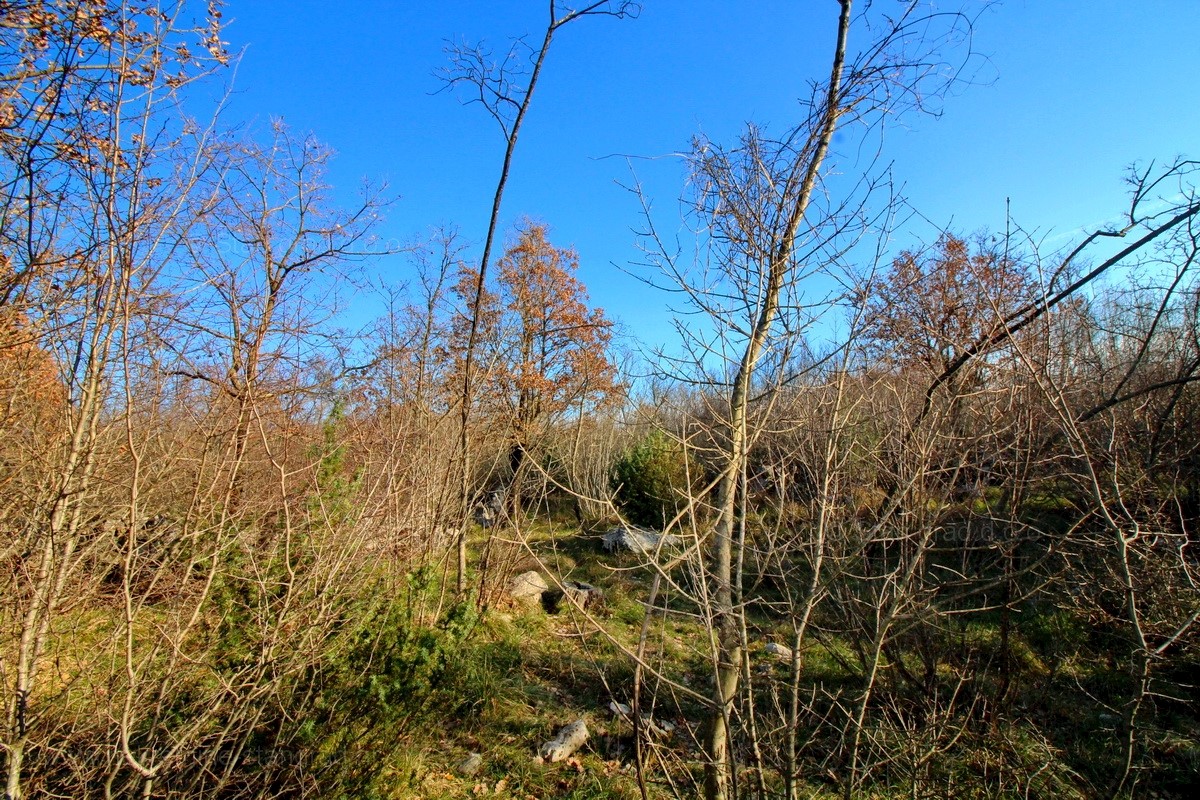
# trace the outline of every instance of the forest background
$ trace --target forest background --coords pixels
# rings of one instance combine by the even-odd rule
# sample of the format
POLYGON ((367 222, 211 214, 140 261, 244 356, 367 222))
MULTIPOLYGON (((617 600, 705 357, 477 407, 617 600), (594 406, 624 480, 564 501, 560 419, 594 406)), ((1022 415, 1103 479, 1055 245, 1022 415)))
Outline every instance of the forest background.
MULTIPOLYGON (((5 797, 94 796, 833 796, 1185 796, 1198 770, 1196 526, 1200 480, 1197 163, 1175 153, 1123 153, 1125 201, 1094 210, 1096 165, 1052 202, 1084 210, 1062 230, 1029 226, 1007 200, 1009 182, 1087 152, 1109 126, 1098 121, 1070 138, 1032 129, 974 157, 970 171, 927 160, 911 185, 912 144, 1004 76, 976 38, 1000 7, 837 1, 754 19, 746 35, 794 28, 805 44, 795 66, 758 62, 702 13, 674 30, 721 32, 723 48, 695 43, 685 85, 739 63, 775 92, 766 123, 717 122, 665 144, 574 136, 567 124, 591 125, 563 96, 652 137, 655 108, 693 107, 628 54, 600 69, 579 54, 627 54, 656 11, 628 1, 545 6, 497 48, 451 38, 424 104, 463 121, 439 133, 435 113, 408 112, 442 156, 405 144, 397 184, 333 188, 334 152, 294 120, 241 116, 266 63, 296 74, 272 83, 302 94, 346 77, 302 78, 305 59, 238 57, 221 3, 0 2, 0 423, 0 689, 5 797), (601 734, 565 766, 533 759, 538 741, 580 714, 601 734), (436 173, 440 190, 419 196, 422 232, 395 233, 407 170, 436 173), (617 238, 633 241, 622 278, 592 280, 585 268, 617 238), (582 176, 620 164, 624 214, 582 176), (514 596, 531 570, 547 579, 542 604, 527 608, 514 596), (586 82, 634 66, 645 92, 586 82), (608 157, 564 170, 560 141, 608 157), (953 195, 965 190, 1004 213, 986 218, 953 195), (588 294, 614 293, 622 326, 588 294), (470 750, 485 750, 480 764, 451 771, 470 750)), ((1112 80, 1123 101, 1160 98, 1169 115, 1116 114, 1113 95, 1094 104, 1129 138, 1194 135, 1184 61, 1195 16, 1182 12, 1118 30, 1154 39, 1165 68, 1130 45, 1109 59, 1137 65, 1136 88, 1112 80)), ((374 52, 336 29, 387 30, 384 19, 313 25, 303 4, 284 22, 357 53, 374 52)), ((348 114, 375 144, 348 147, 352 170, 377 151, 385 129, 348 114)), ((734 86, 701 79, 713 107, 743 115, 734 86)), ((362 61, 351 84, 386 96, 386 71, 362 61)), ((974 119, 970 138, 945 127, 960 156, 990 129, 974 119)), ((303 36, 263 37, 268 48, 305 45, 303 36)))

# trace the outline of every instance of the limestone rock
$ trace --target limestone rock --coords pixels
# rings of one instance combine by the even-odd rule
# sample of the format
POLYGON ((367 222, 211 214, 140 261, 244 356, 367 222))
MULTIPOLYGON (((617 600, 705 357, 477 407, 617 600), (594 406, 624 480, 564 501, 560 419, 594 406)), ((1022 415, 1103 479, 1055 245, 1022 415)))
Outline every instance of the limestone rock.
POLYGON ((541 602, 543 594, 549 589, 548 584, 539 572, 531 570, 516 576, 509 582, 508 594, 514 599, 527 604, 536 604, 541 602))
POLYGON ((502 520, 504 513, 504 491, 497 490, 489 493, 484 501, 476 505, 474 512, 474 521, 483 528, 491 528, 497 525, 502 520))
POLYGON ((791 649, 785 646, 773 642, 769 642, 763 647, 763 652, 767 655, 771 656, 780 660, 791 660, 793 653, 791 649))
POLYGON ((562 728, 556 738, 543 744, 539 750, 539 756, 546 761, 552 763, 564 760, 576 752, 587 740, 589 733, 585 720, 580 718, 562 728))
POLYGON ((614 700, 609 703, 608 710, 615 716, 621 718, 627 718, 632 712, 631 707, 627 704, 614 700))
POLYGON ((604 597, 603 590, 590 584, 569 580, 562 583, 562 589, 547 592, 543 597, 543 602, 547 610, 551 613, 557 613, 561 608, 565 599, 576 604, 582 609, 590 611, 603 605, 604 597))
POLYGON ((629 551, 633 552, 652 553, 661 548, 673 548, 678 547, 680 542, 679 537, 670 534, 665 535, 653 530, 630 525, 620 525, 612 528, 604 534, 602 540, 604 549, 609 552, 629 551))
POLYGON ((468 777, 474 776, 481 768, 483 764, 483 759, 481 754, 477 753, 470 753, 466 759, 459 763, 456 769, 461 774, 468 777))
POLYGON ((641 720, 644 730, 651 736, 658 739, 666 739, 671 737, 676 728, 675 724, 666 720, 658 720, 653 718, 648 715, 644 715, 641 720))

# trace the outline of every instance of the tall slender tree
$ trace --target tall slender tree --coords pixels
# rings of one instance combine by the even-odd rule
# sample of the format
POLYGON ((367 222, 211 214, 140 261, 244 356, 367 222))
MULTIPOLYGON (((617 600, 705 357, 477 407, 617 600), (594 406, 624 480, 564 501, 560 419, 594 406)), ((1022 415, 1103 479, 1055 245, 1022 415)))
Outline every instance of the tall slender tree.
MULTIPOLYGON (((770 401, 772 381, 784 378, 781 370, 763 368, 786 362, 812 317, 806 310, 823 303, 803 297, 806 279, 820 276, 824 265, 836 262, 868 223, 864 205, 836 205, 826 180, 835 132, 840 130, 877 131, 887 118, 909 109, 921 109, 955 77, 963 62, 949 63, 944 52, 969 28, 969 19, 960 13, 938 13, 920 2, 907 2, 886 17, 867 3, 856 15, 853 0, 839 0, 830 59, 825 78, 814 85, 803 120, 774 138, 752 125, 735 148, 697 139, 692 152, 694 222, 706 248, 708 273, 700 279, 659 244, 660 263, 697 310, 713 320, 721 343, 701 342, 693 350, 702 373, 712 375, 715 357, 723 359, 716 406, 719 473, 713 489, 715 513, 708 552, 707 604, 710 609, 714 678, 708 726, 704 739, 707 758, 705 795, 711 800, 723 800, 735 792, 730 734, 744 663, 742 606, 740 597, 745 490, 747 458, 754 439, 753 410, 770 401), (852 46, 853 31, 864 33, 862 47, 852 46)), ((876 186, 880 182, 866 176, 855 188, 876 186)))
POLYGON ((555 36, 567 25, 585 17, 606 16, 621 18, 637 15, 641 6, 634 0, 597 0, 577 8, 566 7, 557 0, 549 0, 548 17, 541 44, 530 53, 520 40, 501 63, 496 63, 483 47, 459 47, 451 52, 451 66, 445 74, 446 85, 466 87, 471 93, 470 102, 480 103, 498 124, 505 139, 506 145, 492 202, 483 249, 475 275, 474 290, 463 355, 460 390, 460 430, 458 453, 461 482, 461 522, 457 545, 458 557, 457 589, 460 593, 466 589, 466 528, 474 498, 470 487, 471 467, 470 421, 474 396, 475 358, 480 326, 478 311, 482 309, 492 252, 499 227, 501 207, 518 139, 555 36), (527 72, 521 65, 526 56, 532 65, 527 72))

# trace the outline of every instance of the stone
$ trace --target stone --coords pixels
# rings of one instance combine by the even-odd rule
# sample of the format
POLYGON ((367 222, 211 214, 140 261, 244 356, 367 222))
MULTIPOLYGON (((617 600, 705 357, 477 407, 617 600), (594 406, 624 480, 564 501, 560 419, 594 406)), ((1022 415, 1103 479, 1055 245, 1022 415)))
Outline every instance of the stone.
POLYGON ((531 570, 516 576, 509 582, 508 593, 514 600, 529 604, 541 603, 543 595, 549 588, 546 581, 539 572, 531 570))
POLYGON ((459 763, 456 769, 461 774, 468 777, 474 776, 481 768, 483 764, 483 759, 481 754, 477 753, 470 753, 466 759, 459 763))
POLYGON ((647 715, 641 716, 641 723, 645 731, 651 736, 658 739, 666 739, 671 737, 677 727, 672 722, 664 720, 657 720, 647 715))
POLYGON ((587 583, 569 580, 563 583, 564 594, 585 610, 590 610, 604 604, 604 590, 587 583))
POLYGON ((612 528, 603 535, 602 540, 604 549, 608 552, 628 551, 646 553, 652 553, 661 548, 674 548, 679 546, 679 537, 669 534, 665 535, 653 530, 630 525, 619 525, 612 528))
POLYGON ((590 584, 569 580, 562 582, 562 590, 548 591, 543 597, 543 603, 549 613, 556 613, 561 609, 564 599, 574 603, 584 610, 591 611, 603 605, 604 599, 603 590, 590 584))
POLYGON ((486 499, 474 508, 474 521, 483 528, 491 528, 498 524, 504 515, 504 491, 497 490, 489 493, 486 499))
POLYGON ((541 745, 539 755, 544 761, 552 763, 564 760, 574 754, 587 740, 589 733, 585 720, 580 718, 562 728, 556 738, 541 745))
POLYGON ((763 652, 767 655, 774 657, 780 660, 791 660, 794 652, 788 647, 773 642, 769 642, 763 647, 763 652))
POLYGON ((632 712, 630 705, 614 700, 609 703, 608 709, 614 716, 622 718, 627 718, 632 712))

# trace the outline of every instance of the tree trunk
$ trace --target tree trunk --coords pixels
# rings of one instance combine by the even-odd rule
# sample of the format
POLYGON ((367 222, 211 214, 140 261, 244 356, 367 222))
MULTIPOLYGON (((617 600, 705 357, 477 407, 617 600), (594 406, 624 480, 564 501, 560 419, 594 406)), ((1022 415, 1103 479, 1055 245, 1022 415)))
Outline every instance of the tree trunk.
POLYGON ((510 519, 514 525, 519 520, 522 509, 521 486, 526 451, 522 442, 515 441, 510 445, 509 458, 509 464, 512 477, 508 495, 508 502, 510 519))
POLYGON ((806 213, 823 162, 839 117, 839 101, 852 1, 841 0, 838 32, 824 107, 812 147, 801 150, 801 159, 811 152, 807 162, 799 161, 792 168, 782 202, 791 202, 783 215, 787 224, 769 250, 772 254, 759 313, 752 329, 733 384, 729 417, 730 437, 726 465, 718 485, 718 517, 714 531, 710 571, 714 585, 714 623, 717 651, 713 699, 705 745, 707 755, 705 789, 706 800, 726 800, 729 796, 731 776, 729 753, 729 714, 738 689, 742 657, 741 644, 733 601, 733 536, 736 522, 737 484, 745 462, 751 386, 756 365, 764 352, 779 305, 781 292, 792 269, 792 257, 799 227, 806 213))

